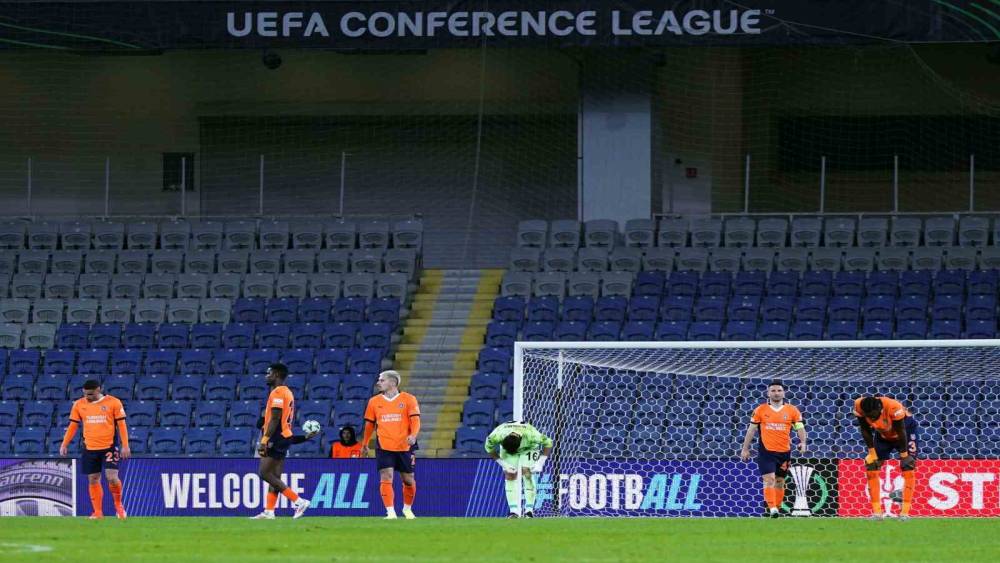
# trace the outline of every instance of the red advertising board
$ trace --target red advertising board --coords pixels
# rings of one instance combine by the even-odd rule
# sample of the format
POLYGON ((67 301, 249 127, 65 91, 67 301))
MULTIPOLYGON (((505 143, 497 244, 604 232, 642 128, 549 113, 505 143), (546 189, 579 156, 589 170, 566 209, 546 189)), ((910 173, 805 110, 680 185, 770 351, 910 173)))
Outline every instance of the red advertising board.
MULTIPOLYGON (((921 460, 917 462, 915 491, 910 516, 962 517, 981 516, 1000 516, 1000 459, 980 460, 921 460)), ((838 482, 838 515, 843 516, 870 516, 871 509, 863 460, 851 459, 839 461, 838 482)), ((893 490, 902 490, 903 478, 897 461, 893 460, 883 465, 880 474, 883 507, 887 515, 898 515, 900 507, 889 498, 893 490)))

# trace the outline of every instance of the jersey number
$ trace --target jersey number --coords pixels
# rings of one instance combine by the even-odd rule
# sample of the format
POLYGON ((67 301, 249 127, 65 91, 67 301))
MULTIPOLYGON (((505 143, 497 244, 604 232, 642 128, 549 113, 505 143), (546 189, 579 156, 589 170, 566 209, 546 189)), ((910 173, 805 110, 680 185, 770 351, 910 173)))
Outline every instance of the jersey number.
POLYGON ((108 464, 113 462, 116 463, 120 460, 120 455, 117 449, 110 451, 106 452, 105 460, 108 464))

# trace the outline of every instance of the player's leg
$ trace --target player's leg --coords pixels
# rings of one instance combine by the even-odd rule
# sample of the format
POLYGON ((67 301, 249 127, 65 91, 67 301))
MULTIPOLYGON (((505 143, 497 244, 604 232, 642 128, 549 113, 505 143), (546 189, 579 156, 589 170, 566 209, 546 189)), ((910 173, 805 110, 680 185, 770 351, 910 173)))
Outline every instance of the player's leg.
POLYGON ((89 519, 99 519, 103 518, 103 488, 101 482, 101 474, 104 451, 93 451, 85 449, 81 456, 81 472, 87 475, 88 483, 88 491, 92 506, 92 512, 89 519))
POLYGON ((272 485, 270 489, 274 491, 275 504, 279 493, 290 501, 293 510, 293 520, 302 516, 311 503, 310 500, 303 498, 293 489, 285 484, 281 479, 286 458, 282 457, 279 459, 275 459, 275 463, 271 464, 272 479, 278 486, 272 485))
POLYGON ((280 467, 279 460, 266 456, 260 458, 258 473, 261 479, 269 485, 268 492, 266 493, 264 511, 252 518, 255 519, 273 519, 278 496, 280 489, 285 487, 280 478, 280 467), (275 466, 279 466, 279 471, 275 473, 275 466))
POLYGON ((521 476, 524 499, 524 517, 529 518, 534 518, 533 512, 536 500, 536 487, 530 467, 526 466, 521 467, 521 476))
POLYGON ((105 477, 108 483, 108 487, 111 492, 117 517, 123 520, 127 517, 125 509, 122 502, 122 484, 119 473, 120 455, 119 451, 117 447, 113 447, 105 452, 103 461, 105 477))
POLYGON ((904 480, 904 484, 902 498, 902 504, 900 514, 903 519, 908 518, 912 504, 915 487, 915 475, 916 463, 919 452, 919 426, 913 417, 907 417, 904 423, 908 439, 907 452, 907 456, 899 461, 904 480))
POLYGON ((520 456, 509 454, 505 451, 501 451, 499 457, 505 468, 511 468, 511 471, 504 470, 504 484, 505 496, 508 502, 509 512, 508 518, 517 518, 521 516, 521 483, 517 476, 521 465, 520 456))
POLYGON ((874 437, 874 445, 877 455, 877 459, 872 463, 866 463, 865 467, 873 518, 879 519, 884 516, 884 510, 881 495, 881 485, 880 472, 882 464, 887 460, 891 459, 892 453, 895 445, 882 439, 880 435, 876 433, 874 437))
POLYGON ((775 491, 775 473, 778 467, 778 461, 772 453, 762 449, 758 453, 757 462, 759 474, 761 475, 763 493, 767 508, 768 514, 773 517, 776 517, 778 513, 775 491))
POLYGON ((777 467, 774 474, 774 483, 773 494, 776 507, 780 513, 784 498, 786 483, 786 479, 790 463, 790 451, 781 456, 781 462, 777 467))
POLYGON ((379 467, 379 474, 380 482, 379 486, 380 496, 386 511, 386 519, 393 519, 397 518, 394 507, 394 501, 393 480, 394 470, 392 466, 387 467, 379 467))
POLYGON ((406 519, 414 519, 415 515, 412 510, 412 506, 415 499, 416 492, 415 473, 415 454, 411 451, 409 452, 400 452, 396 462, 395 470, 399 473, 402 481, 403 503, 402 513, 406 519))

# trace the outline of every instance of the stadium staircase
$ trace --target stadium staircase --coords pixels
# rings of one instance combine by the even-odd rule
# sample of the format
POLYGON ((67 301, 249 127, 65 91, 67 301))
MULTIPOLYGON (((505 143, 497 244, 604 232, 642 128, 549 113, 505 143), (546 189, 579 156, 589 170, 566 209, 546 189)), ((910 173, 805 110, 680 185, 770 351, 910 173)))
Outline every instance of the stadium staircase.
POLYGON ((422 416, 421 447, 426 457, 451 455, 456 428, 460 422, 463 402, 467 399, 470 378, 476 367, 477 355, 483 344, 486 328, 503 272, 499 270, 424 270, 420 280, 419 288, 413 297, 410 314, 404 325, 402 339, 396 354, 395 366, 404 377, 403 389, 415 395, 421 404, 422 416))

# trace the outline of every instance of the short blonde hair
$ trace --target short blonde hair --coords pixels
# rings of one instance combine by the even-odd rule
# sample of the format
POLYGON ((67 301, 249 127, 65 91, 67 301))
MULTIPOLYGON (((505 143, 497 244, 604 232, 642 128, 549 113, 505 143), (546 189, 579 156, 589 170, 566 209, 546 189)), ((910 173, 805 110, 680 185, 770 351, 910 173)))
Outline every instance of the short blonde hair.
POLYGON ((397 387, 401 384, 401 376, 397 371, 393 370, 387 370, 380 373, 380 375, 385 377, 394 379, 397 387))

